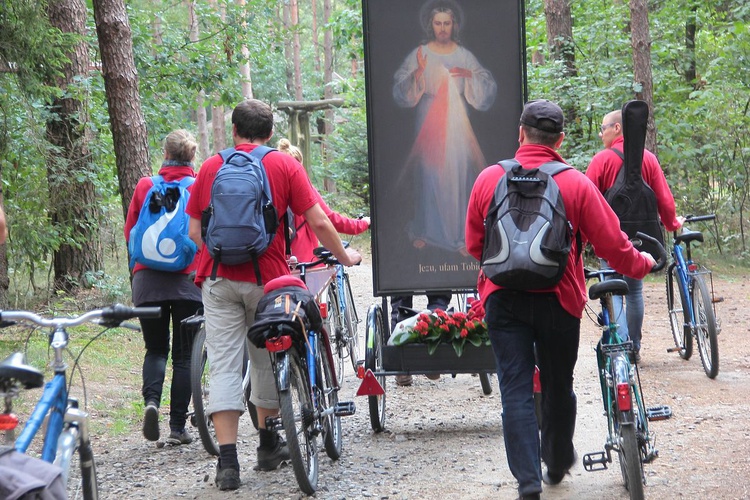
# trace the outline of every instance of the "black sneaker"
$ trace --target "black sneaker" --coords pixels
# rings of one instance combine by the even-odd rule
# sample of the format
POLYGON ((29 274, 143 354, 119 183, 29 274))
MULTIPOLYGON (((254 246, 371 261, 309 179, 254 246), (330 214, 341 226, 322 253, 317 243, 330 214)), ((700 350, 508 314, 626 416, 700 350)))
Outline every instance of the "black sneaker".
POLYGON ((574 455, 573 460, 569 467, 561 472, 552 471, 548 468, 542 475, 542 479, 545 484, 552 485, 556 485, 563 481, 564 476, 568 474, 570 469, 574 466, 578 459, 577 451, 576 453, 574 449, 574 455))
POLYGON ((190 444, 193 440, 193 438, 187 430, 188 429, 183 429, 180 431, 171 430, 169 437, 165 440, 168 444, 175 445, 190 444))
POLYGON ((274 447, 257 447, 257 464, 253 469, 257 471, 272 471, 278 468, 281 463, 290 459, 289 450, 285 441, 279 439, 274 447))
POLYGON ((241 484, 240 475, 238 470, 230 467, 226 468, 221 468, 217 462, 215 483, 221 491, 232 490, 237 490, 241 484))
POLYGON ((159 425, 159 412, 156 404, 149 402, 146 406, 144 411, 143 430, 143 434, 146 439, 150 441, 158 441, 160 436, 159 425))

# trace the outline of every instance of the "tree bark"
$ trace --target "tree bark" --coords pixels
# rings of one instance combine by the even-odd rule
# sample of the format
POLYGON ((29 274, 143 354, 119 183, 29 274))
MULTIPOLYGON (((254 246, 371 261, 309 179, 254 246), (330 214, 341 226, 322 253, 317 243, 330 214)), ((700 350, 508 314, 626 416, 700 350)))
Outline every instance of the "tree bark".
POLYGON ((50 199, 50 215, 53 226, 57 228, 62 236, 62 243, 53 255, 54 289, 70 292, 87 285, 87 273, 103 269, 103 253, 99 231, 101 215, 97 193, 92 180, 96 175, 90 162, 88 115, 86 105, 71 91, 76 77, 86 77, 89 66, 88 47, 84 38, 86 27, 86 6, 82 0, 62 0, 48 3, 48 14, 50 24, 64 33, 72 33, 82 36, 81 40, 68 55, 70 62, 63 67, 63 74, 54 78, 53 85, 64 91, 63 97, 54 98, 50 110, 52 114, 46 125, 47 140, 55 147, 47 161, 47 175, 50 199))
POLYGON ((93 0, 95 22, 102 62, 102 70, 115 152, 124 219, 138 179, 151 173, 146 124, 143 116, 138 88, 138 76, 134 62, 131 30, 123 0, 93 0))
MULTIPOLYGON (((207 114, 205 104, 205 94, 202 89, 196 96, 196 118, 198 133, 199 155, 201 162, 210 156, 210 150, 207 123, 207 114)), ((189 38, 191 42, 197 42, 199 38, 199 24, 195 7, 195 0, 188 0, 187 2, 189 17, 189 38)))
POLYGON ((564 60, 566 71, 566 76, 574 76, 578 73, 575 64, 575 51, 573 43, 572 24, 571 10, 569 0, 544 0, 546 20, 548 43, 553 60, 564 60))
POLYGON ((691 3, 686 24, 685 38, 687 65, 685 72, 685 80, 696 89, 700 88, 699 82, 697 81, 695 45, 697 30, 697 12, 698 6, 696 1, 691 3))
POLYGON ((302 80, 301 69, 301 55, 300 57, 301 48, 299 28, 299 8, 297 0, 290 0, 290 17, 293 33, 292 41, 293 53, 294 90, 296 100, 302 100, 303 98, 302 80))
POLYGON ((654 117, 653 94, 653 84, 650 53, 651 43, 648 16, 647 0, 630 0, 631 22, 631 41, 633 52, 635 97, 646 102, 649 108, 649 115, 645 147, 656 154, 656 131, 654 117))
MULTIPOLYGON (((282 11, 282 22, 284 29, 285 37, 284 35, 284 54, 286 62, 293 60, 293 49, 291 40, 289 36, 287 36, 290 30, 291 20, 290 8, 287 2, 283 2, 282 11)), ((285 64, 286 82, 287 92, 291 95, 296 95, 294 89, 294 80, 293 65, 285 64)))
MULTIPOLYGON (((332 13, 332 0, 324 0, 323 5, 323 22, 326 27, 324 34, 324 100, 329 100, 333 98, 333 86, 329 84, 333 81, 333 34, 329 24, 332 13)), ((329 150, 327 142, 329 136, 333 131, 334 111, 331 107, 325 110, 324 136, 322 142, 322 156, 324 168, 330 163, 329 155, 329 150)), ((334 179, 326 174, 323 182, 325 191, 330 193, 336 191, 336 184, 334 179)))
MULTIPOLYGON (((246 43, 242 43, 241 48, 242 61, 240 65, 240 74, 242 78, 241 89, 242 87, 242 94, 245 99, 253 99, 253 94, 250 61, 250 55, 248 47, 246 43)), ((237 4, 246 9, 246 0, 237 0, 237 4)), ((243 26, 247 27, 247 23, 243 21, 243 26)))

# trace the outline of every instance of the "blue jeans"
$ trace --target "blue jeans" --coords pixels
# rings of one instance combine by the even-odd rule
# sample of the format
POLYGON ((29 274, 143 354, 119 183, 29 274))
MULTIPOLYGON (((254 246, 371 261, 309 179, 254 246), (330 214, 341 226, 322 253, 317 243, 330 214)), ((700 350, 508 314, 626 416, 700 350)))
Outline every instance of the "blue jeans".
MULTIPOLYGON (((613 296, 613 309, 615 318, 612 320, 618 324, 618 334, 624 340, 630 339, 633 343, 634 348, 637 352, 641 349, 642 328, 644 317, 643 280, 633 278, 626 276, 622 276, 629 289, 628 293, 624 296, 625 300, 623 305, 623 296, 613 296)), ((607 268, 611 267, 604 261, 602 261, 602 266, 607 268)))
POLYGON ((577 358, 580 334, 580 319, 570 315, 560 305, 554 294, 504 290, 499 290, 489 296, 486 305, 486 320, 495 357, 501 394, 503 431, 507 460, 511 472, 518 482, 518 494, 525 495, 541 492, 541 458, 551 472, 563 473, 573 465, 575 453, 573 443, 577 406, 577 402, 573 387, 573 374, 577 358), (542 424, 540 440, 533 396, 533 377, 535 362, 535 345, 542 386, 542 424))

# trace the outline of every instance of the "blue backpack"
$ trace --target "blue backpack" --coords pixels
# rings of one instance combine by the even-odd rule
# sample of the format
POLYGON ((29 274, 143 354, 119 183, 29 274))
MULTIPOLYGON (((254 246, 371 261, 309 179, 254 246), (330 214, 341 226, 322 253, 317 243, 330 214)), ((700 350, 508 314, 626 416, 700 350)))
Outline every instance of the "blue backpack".
POLYGON ((262 161, 266 154, 275 150, 265 146, 258 146, 249 153, 230 148, 220 152, 223 162, 215 177, 211 191, 211 200, 202 217, 203 238, 207 250, 214 261, 211 279, 215 279, 219 263, 226 265, 237 265, 252 261, 254 265, 258 285, 262 284, 258 259, 270 245, 278 229, 280 220, 273 204, 270 187, 262 161))
POLYGON ((193 177, 185 177, 179 181, 166 182, 161 175, 151 177, 153 185, 147 193, 136 224, 131 230, 128 245, 131 269, 138 263, 155 270, 175 272, 183 270, 191 264, 197 251, 197 245, 188 237, 189 216, 184 212, 190 195, 187 189, 195 181, 193 177))

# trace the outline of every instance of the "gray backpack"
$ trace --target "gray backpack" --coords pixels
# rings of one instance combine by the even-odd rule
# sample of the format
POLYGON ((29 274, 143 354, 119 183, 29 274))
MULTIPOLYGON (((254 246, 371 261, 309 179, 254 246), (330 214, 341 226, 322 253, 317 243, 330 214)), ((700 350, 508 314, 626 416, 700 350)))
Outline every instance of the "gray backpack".
POLYGON ((553 176, 572 167, 557 161, 548 162, 535 169, 525 170, 516 159, 499 162, 506 172, 498 182, 492 203, 485 219, 485 235, 481 266, 486 277, 499 286, 519 290, 535 290, 549 288, 557 284, 563 276, 572 244, 573 229, 566 215, 562 197, 553 176))
POLYGON ((62 476, 62 470, 57 466, 42 460, 16 451, 9 447, 2 446, 0 450, 0 498, 7 500, 59 500, 66 499, 67 495, 62 476))
POLYGON ((217 173, 212 186, 210 204, 204 211, 202 219, 203 237, 206 249, 214 260, 211 279, 215 279, 219 263, 226 265, 237 265, 252 261, 254 265, 258 285, 262 284, 258 259, 270 245, 279 226, 279 218, 273 203, 270 187, 262 161, 266 154, 275 150, 265 146, 258 146, 249 153, 230 148, 219 152, 224 162, 217 173))

